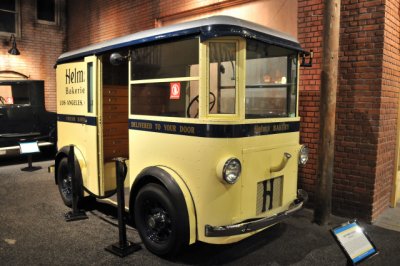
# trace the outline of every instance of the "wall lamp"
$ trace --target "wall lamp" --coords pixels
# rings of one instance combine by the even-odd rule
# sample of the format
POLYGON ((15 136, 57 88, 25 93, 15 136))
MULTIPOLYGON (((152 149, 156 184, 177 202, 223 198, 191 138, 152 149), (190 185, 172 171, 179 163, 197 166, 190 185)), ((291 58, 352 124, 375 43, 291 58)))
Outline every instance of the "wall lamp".
POLYGON ((16 39, 13 33, 10 38, 10 42, 12 43, 12 46, 10 50, 8 50, 8 53, 12 55, 20 55, 20 52, 17 48, 16 43, 16 39))

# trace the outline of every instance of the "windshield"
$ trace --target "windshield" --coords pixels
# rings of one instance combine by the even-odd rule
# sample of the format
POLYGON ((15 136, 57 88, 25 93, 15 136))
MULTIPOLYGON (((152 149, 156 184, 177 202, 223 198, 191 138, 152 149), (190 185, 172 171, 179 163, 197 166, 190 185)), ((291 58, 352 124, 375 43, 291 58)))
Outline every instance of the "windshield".
POLYGON ((246 51, 246 104, 245 108, 246 114, 246 119, 263 118, 292 117, 296 116, 297 75, 297 53, 291 50, 253 40, 248 40, 246 51))

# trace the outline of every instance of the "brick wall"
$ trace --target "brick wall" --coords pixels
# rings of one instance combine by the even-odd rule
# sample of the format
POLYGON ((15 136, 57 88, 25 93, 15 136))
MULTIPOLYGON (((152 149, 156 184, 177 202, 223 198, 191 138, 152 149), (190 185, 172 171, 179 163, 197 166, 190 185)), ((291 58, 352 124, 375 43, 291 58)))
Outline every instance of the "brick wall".
POLYGON ((397 109, 398 108, 399 48, 399 0, 388 1, 344 1, 345 5, 342 9, 342 27, 340 70, 341 85, 338 97, 337 150, 341 150, 336 156, 336 172, 335 207, 336 212, 348 216, 356 213, 361 217, 373 221, 389 204, 393 182, 395 158, 397 109))
POLYGON ((296 36, 295 22, 293 19, 296 13, 296 0, 288 0, 284 1, 276 0, 267 1, 259 0, 207 0, 173 1, 167 0, 151 1, 137 0, 139 1, 105 0, 94 0, 90 1, 68 0, 68 50, 76 49, 90 44, 99 42, 167 24, 175 23, 182 20, 191 20, 206 15, 212 15, 216 13, 227 15, 231 15, 247 19, 249 12, 245 13, 240 11, 258 10, 260 12, 252 15, 252 19, 261 24, 269 25, 296 36), (284 18, 286 14, 290 14, 289 18, 284 18))
POLYGON ((301 135, 300 143, 305 144, 309 149, 309 160, 307 164, 299 168, 299 186, 308 192, 309 196, 309 204, 313 203, 315 196, 316 177, 317 169, 317 157, 319 137, 319 120, 320 92, 319 90, 301 90, 299 98, 299 113, 301 117, 300 131, 301 135))
POLYGON ((340 84, 337 97, 337 107, 335 165, 335 174, 333 200, 333 209, 336 213, 352 217, 356 215, 368 220, 372 219, 372 207, 377 165, 378 138, 380 127, 380 123, 382 68, 382 53, 384 25, 384 7, 380 1, 354 1, 342 0, 339 74, 340 84))
MULTIPOLYGON (((9 37, 0 36, 0 66, 0 70, 10 70, 22 73, 33 80, 45 80, 45 102, 47 111, 56 111, 56 92, 55 72, 54 65, 58 57, 65 49, 65 17, 62 11, 59 25, 47 25, 36 22, 36 0, 20 1, 21 21, 21 35, 17 40, 17 47, 21 53, 19 56, 11 55, 7 53, 11 45, 8 43, 9 37)), ((61 11, 64 10, 64 1, 61 1, 61 11)))
MULTIPOLYGON (((342 0, 340 49, 339 58, 339 85, 337 97, 333 199, 333 213, 341 215, 373 220, 389 205, 395 163, 396 125, 398 103, 399 71, 399 0, 342 0)), ((319 103, 321 53, 318 49, 316 64, 312 69, 301 69, 301 91, 300 108, 302 117, 302 141, 311 146, 311 165, 301 171, 300 179, 301 185, 313 195, 315 189, 316 169, 317 165, 314 161, 317 153, 316 147, 318 142, 318 113, 312 111, 319 103)), ((322 18, 323 7, 322 0, 299 0, 299 40, 306 49, 322 48, 322 18)))
POLYGON ((144 30, 154 28, 158 18, 167 16, 172 12, 181 13, 189 9, 191 10, 217 1, 167 1, 163 0, 157 1, 149 1, 141 0, 137 1, 103 0, 84 1, 74 0, 70 0, 68 7, 68 50, 76 49, 80 47, 133 33, 144 30))
POLYGON ((158 12, 158 1, 148 1, 142 0, 134 1, 104 0, 83 1, 77 0, 70 0, 67 7, 68 21, 68 28, 67 32, 68 40, 68 50, 71 50, 94 43, 125 35, 147 29, 154 28, 154 20, 155 16, 158 12))
POLYGON ((320 100, 322 49, 322 40, 323 18, 322 14, 323 8, 323 0, 298 0, 298 39, 304 49, 309 51, 313 50, 314 54, 313 65, 311 68, 301 68, 299 84, 300 93, 299 102, 299 113, 301 117, 301 129, 300 127, 301 137, 300 142, 306 145, 309 149, 309 161, 305 167, 301 167, 299 173, 299 178, 300 186, 308 192, 310 197, 310 203, 314 201, 315 192, 317 165, 319 134, 319 110, 320 100))
POLYGON ((373 219, 387 207, 391 192, 392 192, 394 168, 395 162, 396 129, 397 116, 399 105, 400 71, 400 0, 385 0, 385 7, 384 36, 383 53, 382 76, 381 107, 380 114, 380 126, 378 142, 377 167, 375 185, 374 202, 372 207, 373 211, 373 219))

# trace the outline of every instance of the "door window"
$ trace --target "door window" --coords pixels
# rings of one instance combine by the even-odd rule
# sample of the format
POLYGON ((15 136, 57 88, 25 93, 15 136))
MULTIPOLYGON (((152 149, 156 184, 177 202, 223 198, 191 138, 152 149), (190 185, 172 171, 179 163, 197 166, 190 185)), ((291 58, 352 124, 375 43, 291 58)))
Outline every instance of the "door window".
POLYGON ((237 55, 237 43, 230 41, 209 42, 209 114, 236 114, 237 91, 236 89, 237 55))

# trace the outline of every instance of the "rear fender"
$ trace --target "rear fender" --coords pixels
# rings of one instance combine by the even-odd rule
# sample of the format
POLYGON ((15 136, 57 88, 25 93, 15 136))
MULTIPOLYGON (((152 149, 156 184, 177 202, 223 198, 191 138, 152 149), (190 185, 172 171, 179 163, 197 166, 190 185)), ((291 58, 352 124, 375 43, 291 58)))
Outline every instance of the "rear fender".
MULTIPOLYGON (((82 180, 84 186, 86 184, 87 172, 87 168, 86 163, 84 159, 84 157, 82 153, 79 149, 78 147, 74 146, 75 163, 78 163, 78 165, 75 164, 75 167, 79 166, 82 180)), ((57 153, 55 159, 55 174, 54 179, 55 177, 55 182, 57 185, 57 171, 59 163, 60 162, 62 158, 67 157, 70 149, 70 146, 63 146, 57 153)))

